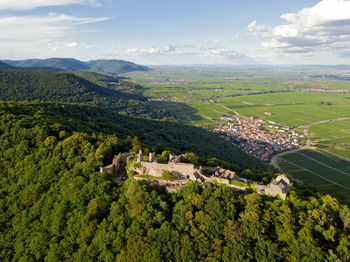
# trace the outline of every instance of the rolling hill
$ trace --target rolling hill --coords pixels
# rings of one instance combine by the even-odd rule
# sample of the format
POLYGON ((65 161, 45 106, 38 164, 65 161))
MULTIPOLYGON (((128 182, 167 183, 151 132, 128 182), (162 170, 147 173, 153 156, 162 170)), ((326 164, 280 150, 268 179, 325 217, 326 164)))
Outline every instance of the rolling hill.
MULTIPOLYGON (((74 74, 64 72, 30 71, 4 70, 0 72, 0 99, 7 101, 30 101, 37 100, 44 101, 67 102, 80 103, 98 106, 132 116, 162 119, 172 117, 165 110, 157 109, 149 104, 143 96, 124 93, 108 88, 100 86, 74 74)), ((85 73, 85 78, 89 75, 85 73)), ((124 83, 118 83, 123 86, 124 83)))
POLYGON ((72 73, 76 75, 100 86, 116 90, 125 93, 141 95, 143 94, 144 88, 140 85, 136 84, 120 77, 106 75, 98 73, 86 71, 74 71, 70 73, 72 73))
POLYGON ((228 142, 214 134, 201 128, 191 126, 173 122, 129 117, 112 111, 90 105, 47 102, 0 102, 0 113, 16 115, 15 119, 19 120, 27 117, 30 118, 31 126, 37 125, 41 126, 45 125, 55 133, 63 130, 70 133, 81 132, 110 135, 116 134, 121 138, 125 139, 129 136, 135 136, 139 137, 142 143, 152 150, 158 151, 163 149, 170 148, 178 152, 193 152, 203 158, 208 158, 215 157, 238 165, 247 168, 267 170, 267 167, 258 160, 249 156, 239 149, 233 146, 228 142))
POLYGON ((148 67, 142 66, 128 61, 120 60, 93 60, 85 63, 89 68, 89 70, 95 72, 110 75, 116 75, 129 72, 136 71, 149 71, 148 67))
POLYGON ((0 61, 0 70, 5 69, 15 69, 15 67, 8 64, 4 63, 0 61))
POLYGON ((111 75, 116 75, 129 72, 136 71, 147 71, 148 68, 128 61, 120 60, 94 60, 86 62, 80 61, 76 59, 70 58, 50 58, 48 59, 39 59, 17 60, 4 60, 4 62, 10 65, 23 68, 45 68, 50 71, 55 71, 59 70, 68 71, 91 71, 104 74, 111 75))

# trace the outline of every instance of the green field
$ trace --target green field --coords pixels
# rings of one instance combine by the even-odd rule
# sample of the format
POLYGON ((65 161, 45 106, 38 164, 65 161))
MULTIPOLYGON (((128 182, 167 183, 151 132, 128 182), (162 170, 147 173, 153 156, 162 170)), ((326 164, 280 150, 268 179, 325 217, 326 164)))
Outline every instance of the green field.
POLYGON ((289 162, 280 161, 281 167, 296 178, 316 187, 323 191, 339 195, 346 199, 350 199, 350 120, 343 120, 339 121, 332 121, 312 126, 309 131, 314 150, 307 150, 292 154, 283 157, 283 159, 289 162), (316 173, 323 177, 318 177, 303 170, 296 168, 295 164, 296 164, 316 173))
POLYGON ((297 153, 284 156, 279 163, 282 169, 286 170, 288 174, 290 174, 295 178, 302 181, 307 184, 315 187, 324 192, 339 196, 346 201, 350 199, 350 163, 342 159, 332 156, 323 154, 317 151, 306 150, 297 153))
MULTIPOLYGON (((198 126, 209 127, 221 122, 220 117, 238 114, 247 117, 257 117, 262 119, 276 122, 281 126, 290 126, 296 128, 321 121, 342 118, 350 118, 350 93, 315 91, 315 89, 330 90, 350 90, 350 82, 335 80, 313 78, 308 76, 322 72, 302 72, 286 70, 281 72, 265 71, 181 68, 159 68, 149 72, 134 72, 126 75, 144 87, 144 95, 151 97, 166 97, 165 101, 154 103, 176 114, 182 121, 198 126), (265 114, 265 112, 273 113, 272 117, 265 114)), ((335 194, 345 199, 350 199, 350 120, 343 120, 314 125, 308 129, 313 146, 313 150, 304 150, 298 153, 287 155, 280 161, 280 165, 285 172, 292 175, 297 179, 324 192, 335 194)))
POLYGON ((350 161, 350 120, 345 120, 341 121, 334 121, 321 124, 310 127, 310 135, 313 142, 316 143, 316 146, 319 151, 345 159, 350 161))
POLYGON ((144 96, 161 97, 165 96, 167 101, 166 108, 179 116, 181 120, 196 125, 203 125, 221 121, 220 117, 224 115, 233 115, 234 111, 246 117, 253 116, 295 127, 327 119, 350 116, 350 93, 300 92, 311 88, 338 89, 350 90, 350 83, 338 81, 322 81, 306 78, 298 72, 285 72, 279 73, 273 72, 227 71, 222 70, 210 71, 190 69, 186 70, 165 69, 148 72, 134 72, 127 75, 145 87, 144 96), (275 115, 270 117, 263 113, 269 112, 275 115), (213 100, 218 103, 209 103, 213 100))

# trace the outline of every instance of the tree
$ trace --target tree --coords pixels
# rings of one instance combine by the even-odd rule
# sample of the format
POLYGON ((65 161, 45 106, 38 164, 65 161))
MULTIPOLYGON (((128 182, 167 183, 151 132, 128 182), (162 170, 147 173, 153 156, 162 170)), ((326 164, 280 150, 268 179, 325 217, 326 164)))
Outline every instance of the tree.
POLYGON ((142 149, 142 147, 141 142, 139 138, 140 137, 135 136, 132 140, 132 151, 135 152, 140 152, 138 151, 142 149))
POLYGON ((228 219, 225 223, 222 233, 224 237, 225 242, 229 243, 234 241, 242 236, 243 232, 242 231, 239 227, 238 223, 228 219))
POLYGON ((162 179, 166 180, 170 180, 172 175, 170 171, 166 170, 163 170, 162 173, 161 178, 162 176, 162 179))
POLYGON ((136 234, 134 234, 129 236, 127 242, 126 247, 122 249, 120 253, 116 256, 116 262, 135 262, 142 261, 145 251, 145 244, 142 237, 136 234))

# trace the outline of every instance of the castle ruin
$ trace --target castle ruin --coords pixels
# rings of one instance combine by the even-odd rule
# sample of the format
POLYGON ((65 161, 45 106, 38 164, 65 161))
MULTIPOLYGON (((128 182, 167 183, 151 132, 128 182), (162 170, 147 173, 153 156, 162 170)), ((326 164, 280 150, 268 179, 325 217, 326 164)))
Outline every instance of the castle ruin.
MULTIPOLYGON (((234 171, 224 169, 220 167, 215 167, 201 166, 197 167, 191 163, 183 163, 184 155, 177 156, 169 153, 169 159, 168 163, 158 163, 156 160, 156 153, 149 153, 149 157, 148 161, 143 161, 143 154, 141 150, 136 156, 136 164, 133 165, 128 169, 138 174, 133 177, 138 180, 147 180, 156 184, 165 186, 168 192, 174 192, 179 189, 182 189, 190 181, 196 181, 200 183, 207 184, 213 183, 224 184, 235 189, 244 190, 250 187, 249 181, 236 175, 234 171), (171 180, 164 180, 162 177, 163 171, 167 171, 171 173, 171 180), (231 182, 231 181, 244 182, 246 186, 241 185, 238 183, 231 182), (148 179, 137 175, 149 175, 148 179)), ((285 175, 280 175, 268 185, 262 185, 254 184, 253 186, 259 194, 265 194, 275 196, 285 200, 287 195, 291 188, 290 180, 285 175)), ((124 153, 121 159, 115 157, 111 165, 99 168, 101 173, 111 170, 114 175, 120 168, 120 160, 128 161, 132 160, 130 154, 124 153)))

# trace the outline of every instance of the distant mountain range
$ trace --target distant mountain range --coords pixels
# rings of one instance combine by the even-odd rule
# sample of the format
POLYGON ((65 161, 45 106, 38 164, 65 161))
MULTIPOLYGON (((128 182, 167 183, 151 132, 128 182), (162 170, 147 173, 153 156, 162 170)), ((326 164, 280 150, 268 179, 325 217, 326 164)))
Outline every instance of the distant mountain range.
POLYGON ((128 61, 122 60, 93 60, 86 62, 71 58, 51 58, 47 59, 39 59, 17 60, 3 60, 0 64, 0 69, 8 69, 33 70, 58 71, 91 71, 103 74, 110 75, 114 76, 120 74, 135 71, 147 71, 150 69, 148 67, 136 64, 128 61))
POLYGON ((0 61, 0 69, 15 69, 15 67, 8 64, 4 63, 0 61))

